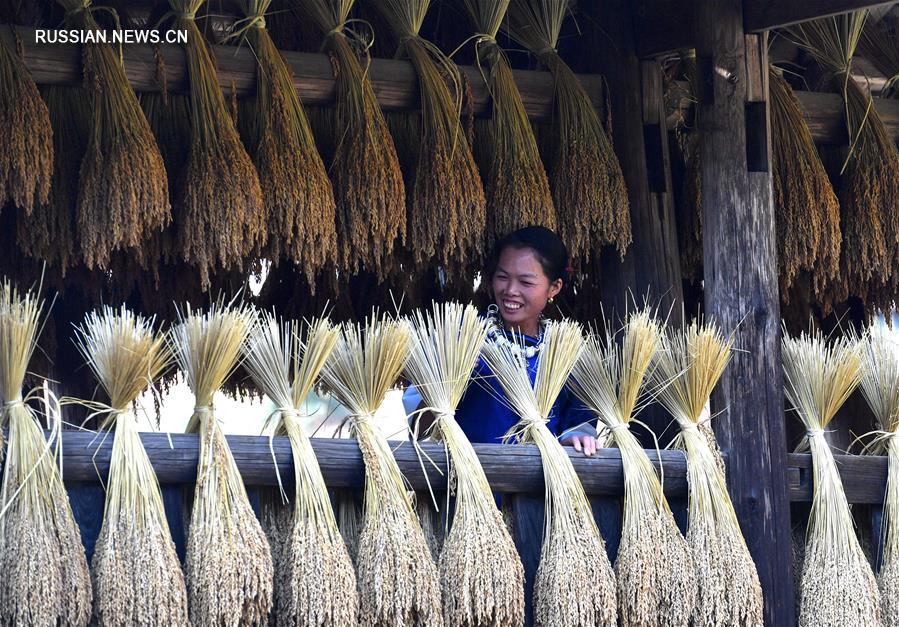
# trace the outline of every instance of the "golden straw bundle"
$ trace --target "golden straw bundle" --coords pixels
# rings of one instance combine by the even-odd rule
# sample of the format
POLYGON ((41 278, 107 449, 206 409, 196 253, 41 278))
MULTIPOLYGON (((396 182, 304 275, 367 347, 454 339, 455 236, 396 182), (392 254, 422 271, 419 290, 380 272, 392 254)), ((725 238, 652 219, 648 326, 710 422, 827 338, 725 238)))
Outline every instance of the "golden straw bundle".
POLYGON ((787 297, 797 275, 802 271, 811 272, 815 293, 820 295, 838 278, 841 242, 839 203, 820 159, 804 117, 802 108, 792 89, 777 68, 769 64, 769 88, 771 109, 773 186, 777 224, 778 258, 781 294, 787 297))
POLYGON ((763 626, 763 596, 755 565, 744 541, 717 457, 699 426, 707 419, 707 409, 710 395, 730 359, 732 339, 725 340, 716 326, 693 321, 688 327, 663 335, 661 349, 657 354, 657 367, 653 374, 659 389, 658 399, 674 417, 682 430, 674 443, 685 451, 688 466, 689 518, 687 541, 692 553, 698 586, 697 601, 692 620, 694 625, 727 626, 763 626))
POLYGON ((463 88, 459 70, 438 47, 420 37, 419 31, 432 0, 387 0, 378 4, 401 42, 401 50, 409 59, 417 75, 421 102, 421 123, 414 139, 417 153, 412 171, 412 187, 408 200, 413 246, 418 262, 438 263, 442 265, 457 264, 463 267, 466 262, 479 260, 486 217, 486 203, 482 182, 460 120, 463 88))
POLYGON ((0 289, 0 427, 9 429, 9 435, 0 498, 0 605, 0 623, 8 625, 46 625, 81 626, 87 624, 91 613, 91 592, 90 577, 80 536, 56 462, 59 453, 60 417, 56 414, 50 441, 46 440, 38 418, 22 397, 22 386, 39 332, 42 304, 34 294, 19 292, 5 279, 0 289))
POLYGON ((266 625, 272 602, 273 567, 268 542, 250 505, 247 493, 229 447, 214 412, 213 397, 234 369, 254 316, 253 310, 245 306, 229 306, 220 301, 213 304, 206 313, 193 312, 189 306, 185 313, 179 312, 179 322, 169 335, 172 351, 195 397, 195 407, 187 428, 188 433, 199 432, 200 452, 185 562, 190 618, 191 624, 204 625, 223 624, 266 625))
POLYGON ((894 331, 885 327, 872 327, 868 333, 863 344, 863 373, 861 379, 861 391, 874 415, 881 433, 875 440, 872 451, 881 455, 885 451, 889 461, 886 493, 884 501, 881 535, 884 539, 881 566, 878 576, 882 616, 887 627, 899 627, 899 453, 899 346, 894 331))
POLYGON ((266 228, 265 206, 257 173, 241 142, 218 81, 215 61, 194 19, 205 0, 168 0, 175 18, 173 29, 187 31, 187 42, 184 46, 190 90, 191 139, 188 157, 177 184, 175 207, 177 214, 178 244, 183 260, 198 267, 204 287, 210 285, 210 273, 217 269, 241 268, 245 258, 264 243, 266 228))
POLYGON ((363 526, 358 540, 356 563, 359 597, 359 626, 384 627, 399 625, 414 627, 438 627, 443 624, 437 570, 431 557, 401 473, 386 439, 374 423, 374 415, 386 394, 400 376, 408 354, 410 339, 408 329, 398 321, 374 315, 362 325, 345 324, 331 358, 322 369, 322 377, 328 389, 350 412, 350 425, 361 449, 366 471, 363 526))
POLYGON ((696 603, 697 586, 691 550, 676 525, 655 469, 630 429, 637 407, 642 383, 649 370, 660 341, 659 324, 646 310, 630 315, 626 325, 622 346, 610 333, 603 339, 594 334, 587 338, 584 352, 574 369, 570 385, 575 394, 597 415, 608 431, 608 445, 616 446, 621 452, 624 480, 624 509, 621 540, 615 564, 617 577, 619 612, 622 625, 651 625, 687 627, 693 614, 696 603))
POLYGON ((566 452, 546 426, 550 412, 583 349, 582 331, 576 323, 565 320, 547 324, 534 383, 532 385, 525 358, 509 345, 489 341, 484 344, 483 357, 501 385, 510 404, 521 418, 507 436, 521 443, 534 443, 540 451, 544 471, 546 507, 543 544, 534 586, 534 624, 544 627, 557 627, 571 625, 616 625, 616 597, 614 573, 606 555, 605 545, 594 519, 592 509, 566 452))
POLYGON ((90 409, 104 416, 100 429, 115 429, 106 494, 103 522, 93 555, 92 578, 94 592, 93 623, 100 625, 130 625, 145 624, 188 625, 187 595, 180 563, 170 534, 158 481, 140 437, 133 405, 141 393, 164 372, 171 358, 164 335, 153 333, 153 320, 134 314, 124 307, 117 311, 109 307, 88 314, 82 326, 76 329, 76 344, 110 399, 109 405, 85 401, 90 409))
POLYGON ((828 85, 843 98, 845 121, 848 134, 849 152, 841 174, 839 201, 842 212, 843 238, 842 265, 847 287, 863 298, 889 280, 899 252, 896 241, 899 236, 899 212, 895 211, 895 200, 899 195, 899 155, 873 104, 870 94, 852 78, 852 63, 866 17, 866 10, 799 24, 788 28, 797 43, 809 52, 825 72, 828 85))
MULTIPOLYGON (((81 165, 77 204, 77 222, 81 254, 88 267, 106 268, 114 251, 137 247, 153 233, 162 229, 171 219, 166 170, 154 137, 126 75, 124 67, 115 48, 107 43, 86 43, 82 46, 83 86, 89 95, 92 117, 87 147, 81 165)), ((91 0, 57 0, 66 11, 67 26, 84 31, 99 31, 100 27, 92 13, 91 0)))
POLYGON ((438 562, 443 601, 444 624, 462 627, 519 627, 524 621, 524 573, 515 545, 506 527, 476 453, 454 417, 456 408, 464 393, 486 337, 486 322, 479 317, 476 307, 456 303, 436 304, 427 314, 419 311, 409 320, 412 342, 406 373, 435 417, 429 432, 446 444, 449 452, 453 476, 450 480, 455 492, 455 513, 438 562))
POLYGON ((622 258, 632 239, 627 190, 618 159, 589 96, 574 73, 557 52, 556 47, 563 22, 570 10, 571 0, 512 0, 509 10, 509 19, 505 26, 511 37, 526 47, 548 68, 554 79, 555 132, 553 136, 551 179, 553 198, 558 215, 559 231, 574 258, 583 258, 593 252, 598 244, 615 244, 622 258))
POLYGON ((837 466, 824 433, 829 422, 859 383, 862 370, 861 352, 857 343, 844 337, 827 342, 820 334, 810 335, 804 333, 797 338, 783 337, 783 359, 785 396, 807 429, 804 445, 810 449, 813 463, 813 500, 808 526, 798 603, 800 627, 834 627, 848 625, 880 625, 881 613, 877 582, 855 534, 854 525, 837 466))
POLYGON ((253 327, 246 343, 244 366, 260 389, 278 408, 273 415, 275 433, 288 435, 293 455, 295 483, 294 505, 279 561, 276 565, 275 618, 277 624, 309 627, 353 625, 356 621, 358 606, 355 572, 335 518, 329 495, 309 438, 304 432, 300 419, 302 408, 321 370, 337 342, 338 332, 327 319, 321 318, 302 326, 296 322, 279 322, 272 314, 261 317, 253 327))
POLYGON ((366 71, 360 64, 356 48, 362 46, 361 37, 348 28, 349 13, 356 0, 301 0, 309 16, 326 33, 324 48, 332 58, 336 76, 335 154, 330 169, 336 204, 337 241, 343 267, 351 271, 363 267, 383 275, 392 256, 395 240, 405 238, 406 230, 405 190, 395 147, 366 71))
POLYGON ((33 79, 25 66, 19 36, 10 25, 9 30, 16 45, 12 46, 6 36, 0 35, 0 129, 4 129, 0 136, 0 207, 8 201, 24 210, 26 215, 30 215, 36 206, 47 202, 50 191, 54 155, 53 132, 48 110, 33 79))
POLYGON ((507 58, 495 39, 509 6, 509 0, 465 0, 465 4, 479 32, 475 35, 477 48, 478 63, 485 75, 485 79, 492 98, 492 113, 485 145, 490 163, 486 178, 488 217, 487 231, 491 237, 498 238, 518 228, 531 225, 541 225, 555 229, 556 216, 545 170, 540 157, 535 137, 507 58))
POLYGON ((275 259, 284 256, 296 262, 312 284, 319 270, 336 260, 335 202, 330 180, 316 146, 310 125, 295 87, 291 71, 275 46, 266 27, 265 15, 272 0, 242 0, 241 5, 246 17, 238 23, 258 63, 253 114, 248 124, 250 128, 250 151, 257 170, 268 215, 268 254, 275 259))

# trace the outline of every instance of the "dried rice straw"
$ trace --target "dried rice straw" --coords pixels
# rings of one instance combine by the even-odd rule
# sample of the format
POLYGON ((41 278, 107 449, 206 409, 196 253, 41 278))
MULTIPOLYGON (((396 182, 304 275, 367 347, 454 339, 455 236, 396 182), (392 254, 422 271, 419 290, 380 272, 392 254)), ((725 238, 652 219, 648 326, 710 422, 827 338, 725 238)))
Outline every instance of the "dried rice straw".
POLYGON ((467 262, 479 260, 486 219, 486 201, 482 182, 460 120, 463 88, 459 70, 438 47, 418 35, 432 0, 387 0, 377 5, 387 18, 401 42, 400 50, 408 57, 417 75, 421 102, 421 122, 413 143, 416 153, 408 202, 414 252, 419 263, 462 266, 467 262))
POLYGON ((563 22, 570 10, 571 0, 512 0, 509 10, 509 20, 504 26, 512 38, 526 47, 548 68, 554 79, 554 105, 555 109, 552 164, 550 168, 553 199, 558 215, 559 231, 574 258, 584 258, 593 252, 599 244, 614 244, 622 257, 632 240, 628 194, 623 175, 616 154, 590 98, 577 77, 561 57, 556 48, 563 22))
POLYGON ((863 373, 861 379, 861 391, 873 413, 881 432, 870 448, 872 453, 881 454, 885 452, 888 457, 887 487, 884 502, 881 535, 884 539, 881 565, 878 577, 882 615, 885 627, 899 627, 899 527, 899 436, 899 361, 899 347, 894 330, 878 326, 871 328, 865 338, 862 356, 863 362, 863 373))
POLYGON ((81 327, 76 328, 76 345, 109 397, 109 405, 83 401, 97 416, 103 416, 100 429, 115 429, 106 494, 103 522, 93 555, 92 580, 95 593, 92 622, 98 625, 132 625, 143 624, 188 625, 187 595, 180 563, 170 533, 157 477, 139 435, 135 403, 139 395, 163 373, 172 358, 163 335, 153 333, 153 319, 136 315, 123 306, 119 311, 108 307, 89 313, 81 327))
POLYGON ((445 624, 463 627, 519 627, 524 621, 524 573, 516 548, 499 511, 477 455, 455 418, 455 411, 467 387, 486 337, 486 326, 474 306, 455 303, 435 304, 430 312, 417 311, 409 321, 412 343, 406 373, 436 418, 427 431, 442 441, 449 451, 455 499, 455 509, 450 529, 444 543, 439 562, 445 624))
POLYGON ((313 286, 316 274, 324 267, 337 261, 334 193, 293 80, 292 73, 274 44, 266 26, 265 16, 272 0, 242 0, 241 5, 246 17, 237 23, 258 62, 254 108, 248 125, 250 138, 248 145, 257 170, 268 215, 269 240, 266 253, 273 259, 285 256, 297 264, 313 286))
POLYGON ((508 9, 509 0, 465 0, 465 4, 478 30, 474 36, 478 61, 492 98, 492 114, 485 146, 489 161, 489 168, 485 177, 488 213, 487 226, 489 237, 498 238, 518 228, 531 225, 541 225, 554 229, 556 225, 556 215, 545 170, 539 152, 534 134, 511 70, 507 57, 496 41, 496 36, 508 9))
POLYGON ((0 34, 0 129, 4 129, 0 136, 0 207, 9 201, 23 210, 29 216, 36 206, 47 202, 49 196, 53 166, 54 147, 52 139, 53 132, 48 110, 33 79, 25 66, 22 44, 14 28, 9 26, 15 46, 4 36, 0 34))
POLYGON ((330 392, 350 411, 349 422, 361 450, 366 470, 363 526, 359 538, 356 562, 360 609, 358 625, 368 627, 391 627, 395 625, 414 627, 438 627, 443 624, 437 570, 431 557, 401 473, 387 441, 374 422, 374 415, 386 394, 400 376, 408 354, 410 339, 408 329, 399 322, 384 316, 373 315, 363 324, 344 324, 336 347, 322 371, 322 378, 330 392))
MULTIPOLYGON (((88 267, 107 268, 112 252, 133 247, 139 256, 141 243, 153 233, 162 229, 171 220, 166 169, 154 137, 126 75, 123 63, 113 46, 105 43, 86 43, 82 45, 83 85, 90 97, 91 124, 87 147, 81 164, 77 206, 77 222, 81 254, 88 267)), ((107 8, 99 9, 91 8, 91 0, 57 0, 66 11, 66 24, 84 32, 101 30, 93 14, 96 10, 111 11, 107 8)))
POLYGON ((835 461, 824 432, 833 417, 859 383, 862 370, 862 353, 857 342, 844 337, 828 341, 819 334, 811 335, 804 333, 797 338, 783 337, 783 359, 785 396, 808 431, 802 445, 810 449, 813 463, 813 500, 808 526, 799 597, 799 627, 835 627, 847 625, 880 625, 881 615, 877 582, 855 534, 853 520, 835 461))
POLYGON ((732 338, 725 340, 718 328, 711 324, 694 321, 684 329, 672 330, 662 336, 662 346, 656 357, 657 367, 653 374, 659 389, 658 399, 674 417, 682 430, 673 444, 685 451, 687 459, 689 498, 689 523, 686 539, 692 553, 698 585, 697 601, 692 620, 695 625, 722 626, 763 626, 763 596, 755 565, 745 543, 727 488, 725 477, 717 462, 718 458, 699 426, 709 421, 708 408, 709 397, 730 359, 732 338))
POLYGON ((91 592, 90 577, 78 527, 74 519, 57 461, 61 431, 61 417, 54 411, 49 417, 53 423, 50 442, 45 439, 42 427, 34 411, 22 396, 23 381, 39 335, 42 303, 34 293, 18 291, 5 279, 0 288, 0 426, 9 430, 4 472, 0 494, 0 600, 0 623, 8 625, 50 625, 81 626, 87 624, 91 611, 91 592))
POLYGON ((218 81, 214 58, 195 21, 195 17, 205 0, 168 0, 175 18, 173 28, 187 32, 187 42, 184 46, 190 89, 191 140, 187 161, 178 179, 175 206, 177 215, 178 247, 184 260, 199 269, 203 287, 209 287, 211 273, 218 269, 242 268, 245 259, 264 243, 266 231, 266 212, 259 180, 252 162, 241 142, 218 81))
POLYGON ((329 170, 335 195, 338 249, 342 266, 352 273, 363 266, 383 277, 392 256, 396 238, 404 239, 406 234, 405 190, 395 148, 366 70, 361 66, 356 52, 363 39, 348 27, 349 13, 356 0, 301 0, 309 16, 325 33, 324 49, 331 55, 336 75, 336 98, 335 155, 329 170))
POLYGON ((651 625, 687 627, 696 606, 697 585, 691 550, 676 525, 655 469, 630 429, 637 407, 642 383, 649 370, 660 341, 659 323, 646 310, 631 314, 625 327, 623 345, 619 345, 613 335, 608 332, 603 340, 595 333, 588 337, 583 355, 575 366, 570 385, 575 394, 597 415, 608 431, 607 446, 617 446, 621 453, 624 478, 624 510, 621 540, 615 564, 621 625, 651 625))
POLYGON ((845 121, 848 133, 849 152, 841 174, 839 201, 842 212, 843 238, 842 265, 847 287, 865 300, 869 294, 876 297, 878 288, 888 283, 899 254, 899 212, 895 211, 894 201, 899 195, 899 155, 876 110, 870 95, 852 76, 852 63, 866 17, 866 10, 798 24, 787 30, 815 59, 826 74, 827 85, 843 98, 845 121))
POLYGON ((534 624, 543 627, 578 625, 616 625, 616 599, 614 573, 606 555, 605 546, 582 486, 564 449, 547 427, 548 418, 555 402, 583 349, 582 329, 574 322, 564 320, 547 324, 543 345, 533 385, 525 358, 507 343, 485 342, 483 353, 485 361, 500 383, 510 404, 521 419, 505 437, 521 443, 534 443, 540 451, 544 471, 546 510, 540 561, 534 584, 534 624))
POLYGON ((196 486, 191 514, 185 566, 191 624, 203 625, 223 624, 266 625, 272 602, 273 567, 268 542, 250 505, 247 493, 229 447, 214 412, 213 396, 233 371, 254 316, 253 310, 247 306, 226 304, 220 299, 205 313, 194 312, 188 305, 185 312, 178 312, 179 322, 169 335, 172 351, 195 397, 195 407, 187 428, 188 433, 200 433, 200 450, 196 486))
POLYGON ((275 433, 287 435, 293 454, 295 484, 294 503, 277 569, 274 618, 278 624, 311 627, 352 625, 357 620, 358 600, 353 565, 339 532, 327 489, 310 441, 300 422, 301 410, 324 364, 337 342, 338 332, 325 317, 302 325, 296 322, 280 322, 271 314, 265 314, 254 324, 246 344, 244 366, 259 387, 278 407, 270 418, 275 433))
POLYGON ((802 108, 792 89, 777 68, 769 64, 769 88, 771 109, 773 186, 777 224, 778 259, 781 295, 788 299, 793 282, 801 271, 812 272, 813 289, 820 298, 826 289, 838 278, 841 242, 839 203, 820 159, 804 117, 802 108))

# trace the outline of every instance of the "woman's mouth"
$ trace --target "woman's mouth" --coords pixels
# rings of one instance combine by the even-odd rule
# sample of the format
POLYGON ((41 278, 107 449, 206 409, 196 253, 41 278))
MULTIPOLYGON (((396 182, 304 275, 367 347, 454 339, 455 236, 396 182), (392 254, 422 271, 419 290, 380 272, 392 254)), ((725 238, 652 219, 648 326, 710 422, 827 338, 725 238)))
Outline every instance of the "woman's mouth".
POLYGON ((503 309, 508 312, 513 313, 520 311, 524 305, 521 303, 513 301, 503 299, 502 302, 503 309))

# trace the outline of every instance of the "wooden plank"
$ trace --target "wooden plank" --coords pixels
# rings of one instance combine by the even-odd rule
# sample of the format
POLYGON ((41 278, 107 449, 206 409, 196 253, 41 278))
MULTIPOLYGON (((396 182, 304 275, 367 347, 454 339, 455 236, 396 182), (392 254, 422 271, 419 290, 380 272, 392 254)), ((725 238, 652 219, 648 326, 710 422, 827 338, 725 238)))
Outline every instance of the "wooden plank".
MULTIPOLYGON (((26 64, 37 84, 77 84, 81 79, 80 47, 73 44, 35 44, 34 28, 15 27, 24 45, 26 64)), ((386 110, 414 110, 419 108, 419 92, 414 70, 406 60, 372 59, 369 74, 380 105, 386 110)), ((293 72, 295 85, 304 103, 308 105, 328 106, 333 103, 335 92, 333 71, 328 55, 322 54, 282 51, 283 56, 293 72)), ((212 46, 216 58, 220 86, 230 94, 233 84, 239 96, 254 91, 257 64, 252 51, 248 47, 212 46)), ((536 121, 550 119, 553 111, 553 80, 549 72, 513 70, 514 76, 529 116, 536 121)), ((126 73, 133 88, 139 92, 160 90, 156 78, 157 66, 152 45, 130 44, 122 47, 126 73)), ((164 62, 170 92, 184 92, 186 85, 186 65, 182 48, 176 45, 160 45, 159 50, 164 62)), ((460 66, 471 85, 474 113, 479 116, 490 115, 490 94, 477 67, 460 66)), ((604 109, 603 82, 599 75, 580 75, 580 79, 597 109, 604 109)), ((10 29, 2 24, 0 35, 11 40, 10 29)))
POLYGON ((830 16, 857 10, 887 5, 895 3, 881 0, 803 0, 799 2, 792 2, 780 0, 751 0, 744 2, 744 28, 746 32, 756 32, 774 29, 818 18, 830 16))
MULTIPOLYGON (((882 504, 884 500, 887 476, 887 457, 881 456, 835 455, 845 493, 849 502, 855 504, 882 504)), ((790 500, 796 502, 810 502, 812 498, 812 464, 810 454, 788 454, 788 467, 797 473, 788 481, 790 500)))
MULTIPOLYGON (((780 348, 780 319, 776 265, 773 196, 770 171, 750 172, 747 157, 747 54, 741 0, 701 0, 697 2, 696 57, 710 60, 698 79, 708 83, 711 92, 699 104, 698 117, 702 179, 705 312, 728 333, 733 332, 738 350, 713 396, 712 410, 723 412, 713 423, 722 448, 728 453, 728 482, 735 509, 757 569, 765 597, 765 625, 784 625, 792 623, 794 607, 790 572, 791 546, 780 348)), ((763 46, 751 54, 761 54, 758 67, 767 69, 767 53, 763 46)), ((770 156, 770 135, 763 139, 766 153, 770 156)))

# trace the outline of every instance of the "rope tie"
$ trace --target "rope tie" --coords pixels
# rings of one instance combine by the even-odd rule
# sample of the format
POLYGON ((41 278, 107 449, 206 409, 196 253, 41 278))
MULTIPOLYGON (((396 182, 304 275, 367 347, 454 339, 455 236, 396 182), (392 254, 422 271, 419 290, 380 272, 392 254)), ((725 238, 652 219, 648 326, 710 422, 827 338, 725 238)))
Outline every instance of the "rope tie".
POLYGON ((608 427, 609 431, 614 432, 620 430, 629 430, 629 427, 627 423, 622 422, 610 426, 608 427))
POLYGON ((204 413, 209 414, 213 412, 214 407, 210 404, 211 405, 198 405, 194 407, 194 413, 199 414, 204 413))
POLYGON ((806 437, 811 438, 820 436, 824 437, 823 436, 825 432, 823 429, 810 429, 806 431, 806 437))
POLYGON ((17 406, 24 406, 25 404, 22 398, 18 398, 10 401, 4 402, 3 408, 7 410, 17 406))

